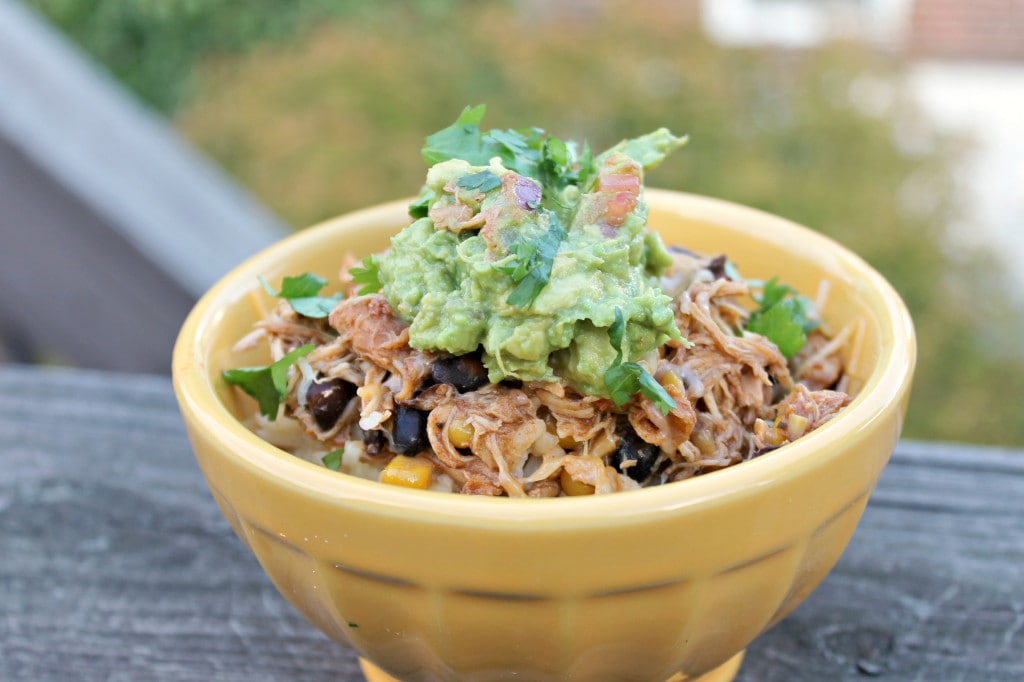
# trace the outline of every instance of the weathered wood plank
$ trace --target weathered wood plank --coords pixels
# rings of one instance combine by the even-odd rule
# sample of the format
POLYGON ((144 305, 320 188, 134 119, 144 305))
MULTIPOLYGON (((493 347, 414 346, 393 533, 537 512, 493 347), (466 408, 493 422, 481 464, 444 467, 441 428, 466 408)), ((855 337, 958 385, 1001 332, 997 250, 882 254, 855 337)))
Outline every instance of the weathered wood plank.
POLYGON ((751 656, 773 661, 766 670, 746 671, 741 680, 770 682, 796 679, 857 680, 872 672, 888 680, 1024 680, 1024 496, 1024 452, 968 446, 902 442, 884 473, 854 537, 839 564, 808 602, 751 647, 751 656))
MULTIPOLYGON (((360 679, 353 654, 328 641, 291 610, 232 534, 208 494, 189 449, 166 378, 0 366, 0 680, 218 680, 254 682, 291 679, 344 681, 360 679)), ((1024 678, 1024 451, 904 442, 884 474, 852 542, 836 569, 802 607, 751 646, 738 680, 752 682, 884 679, 1007 682, 1024 678)))
POLYGON ((43 372, 0 367, 0 604, 0 679, 13 681, 140 680, 249 682, 292 679, 355 680, 355 658, 314 630, 281 599, 250 555, 230 532, 207 493, 188 446, 167 379, 65 371, 43 372))

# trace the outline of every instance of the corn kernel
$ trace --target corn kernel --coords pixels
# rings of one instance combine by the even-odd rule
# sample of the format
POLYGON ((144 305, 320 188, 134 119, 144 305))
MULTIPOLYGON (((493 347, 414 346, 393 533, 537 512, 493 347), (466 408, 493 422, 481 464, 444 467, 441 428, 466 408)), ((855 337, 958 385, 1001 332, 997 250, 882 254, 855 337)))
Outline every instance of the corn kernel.
POLYGON ((771 434, 769 441, 770 445, 775 446, 780 446, 786 443, 787 439, 785 432, 787 425, 784 415, 780 413, 774 421, 770 432, 771 434))
POLYGON ((475 434, 475 429, 472 423, 458 419, 454 419, 448 428, 448 439, 452 446, 456 448, 464 448, 469 447, 475 434))
POLYGON ((562 436, 558 436, 557 424, 557 420, 552 414, 548 413, 545 417, 545 422, 548 433, 558 437, 558 443, 560 447, 568 451, 574 449, 579 445, 575 438, 568 434, 562 436))
POLYGON ((711 429, 707 428, 701 428, 694 430, 691 436, 691 440, 705 457, 711 457, 715 455, 717 451, 717 445, 711 429))
POLYGON ((594 486, 576 480, 571 477, 567 471, 563 469, 560 475, 560 481, 562 488, 566 495, 571 496, 581 496, 594 494, 595 490, 594 486))
POLYGON ((380 482, 410 488, 425 489, 429 488, 432 482, 433 464, 429 461, 421 458, 396 455, 381 472, 380 482))
POLYGON ((681 393, 685 392, 683 381, 675 371, 665 369, 658 378, 660 384, 666 388, 676 388, 681 393))
POLYGON ((799 414, 794 414, 790 416, 786 425, 786 432, 790 440, 795 440, 803 435, 806 431, 809 424, 808 418, 799 414))

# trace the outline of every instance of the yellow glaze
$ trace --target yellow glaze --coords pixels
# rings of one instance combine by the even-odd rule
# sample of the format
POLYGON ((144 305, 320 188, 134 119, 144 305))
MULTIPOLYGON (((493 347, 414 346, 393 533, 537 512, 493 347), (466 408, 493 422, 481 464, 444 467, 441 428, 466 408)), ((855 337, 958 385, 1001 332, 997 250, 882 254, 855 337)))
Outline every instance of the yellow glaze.
POLYGON ((824 318, 834 331, 851 321, 858 325, 848 360, 859 395, 838 417, 800 440, 747 463, 679 483, 632 492, 548 499, 495 499, 411 489, 358 479, 305 462, 261 441, 237 420, 252 403, 219 379, 222 368, 267 362, 260 348, 239 356, 230 350, 270 301, 258 285, 257 274, 271 281, 307 271, 333 278, 346 252, 359 256, 384 248, 389 237, 407 222, 405 200, 353 213, 298 233, 239 265, 203 297, 184 324, 174 352, 172 378, 196 456, 214 498, 240 538, 253 551, 280 592, 314 624, 379 669, 400 680, 639 680, 731 680, 742 651, 755 637, 790 612, 827 574, 845 547, 899 435, 912 378, 916 346, 910 317, 894 290, 862 260, 825 237, 777 217, 720 200, 649 189, 651 225, 667 242, 710 254, 727 253, 747 278, 779 278, 814 297, 822 280, 830 286, 824 318))

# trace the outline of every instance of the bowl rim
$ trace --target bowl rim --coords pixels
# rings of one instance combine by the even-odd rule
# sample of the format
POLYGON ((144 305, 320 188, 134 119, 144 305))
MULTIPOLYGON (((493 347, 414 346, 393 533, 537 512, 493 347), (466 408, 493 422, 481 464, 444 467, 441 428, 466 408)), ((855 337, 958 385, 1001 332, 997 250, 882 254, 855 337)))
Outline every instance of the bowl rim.
POLYGON ((200 298, 182 325, 172 354, 172 382, 183 418, 189 430, 220 443, 220 453, 257 476, 332 505, 398 516, 413 510, 435 522, 478 527, 482 521, 510 531, 592 526, 597 518, 603 524, 630 523, 641 517, 735 500, 822 466, 851 439, 860 438, 905 400, 916 360, 916 340, 909 310, 891 285, 871 266, 853 252, 828 237, 776 215, 725 200, 670 190, 647 188, 646 193, 652 208, 685 214, 689 218, 728 226, 733 231, 754 233, 768 229, 779 232, 778 238, 799 241, 804 249, 827 252, 864 285, 865 295, 874 298, 884 337, 876 370, 838 420, 828 423, 779 450, 738 465, 684 481, 608 495, 521 500, 408 489, 329 470, 295 456, 264 441, 242 424, 220 400, 213 385, 206 380, 207 368, 201 341, 220 320, 223 310, 251 288, 255 273, 267 271, 270 265, 320 239, 322 234, 371 221, 389 223, 405 212, 411 200, 406 198, 341 215, 297 232, 260 251, 229 271, 200 298))

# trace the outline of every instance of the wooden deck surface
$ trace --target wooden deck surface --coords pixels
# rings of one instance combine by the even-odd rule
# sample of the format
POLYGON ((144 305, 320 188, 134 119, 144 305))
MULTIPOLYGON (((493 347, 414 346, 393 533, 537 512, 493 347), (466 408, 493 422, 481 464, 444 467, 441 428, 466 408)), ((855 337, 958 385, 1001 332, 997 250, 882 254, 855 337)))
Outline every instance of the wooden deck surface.
MULTIPOLYGON (((324 637, 290 608, 232 533, 208 493, 190 451, 167 377, 0 366, 0 681, 125 680, 255 682, 285 680, 346 682, 361 679, 354 654, 324 637)), ((1007 682, 1024 680, 1024 451, 903 441, 892 459, 843 558, 818 590, 787 619, 752 644, 738 678, 741 682, 807 682, 863 680, 1007 682)))

